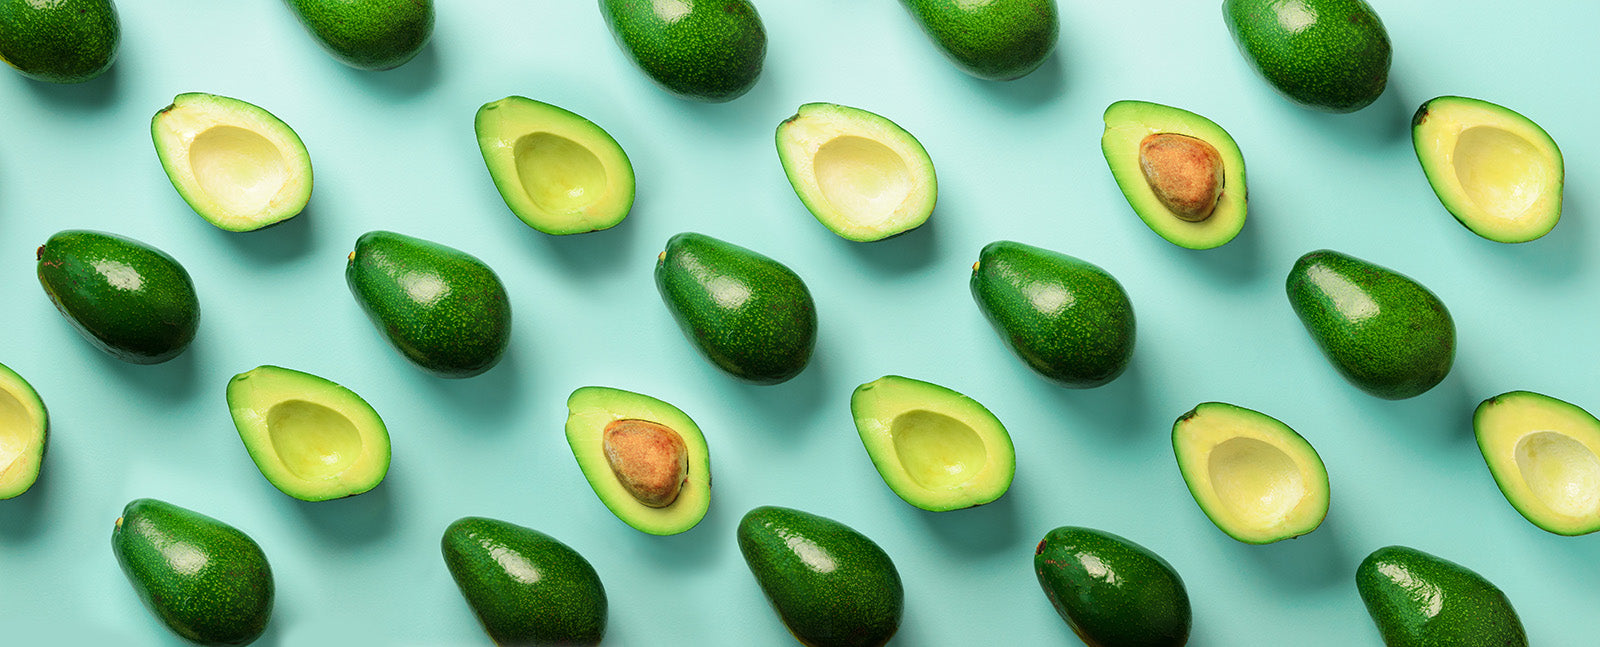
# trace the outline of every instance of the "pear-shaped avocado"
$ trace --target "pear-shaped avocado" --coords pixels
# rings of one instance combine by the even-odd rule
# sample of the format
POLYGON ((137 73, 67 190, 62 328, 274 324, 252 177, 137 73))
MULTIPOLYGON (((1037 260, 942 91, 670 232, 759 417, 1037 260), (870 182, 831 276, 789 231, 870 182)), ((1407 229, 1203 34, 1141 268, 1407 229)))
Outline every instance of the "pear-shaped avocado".
POLYGON ((606 630, 608 610, 604 587, 593 567, 576 551, 545 533, 503 521, 479 517, 464 517, 447 526, 440 543, 444 561, 466 602, 496 645, 511 646, 558 645, 599 645, 606 630))
POLYGON ((868 454, 886 484, 906 502, 928 511, 945 511, 983 505, 999 498, 1010 488, 1015 470, 1015 452, 1011 437, 998 418, 977 401, 945 387, 914 379, 891 375, 861 385, 852 393, 850 405, 855 425, 868 454))
POLYGON ((1365 0, 1224 0, 1224 20, 1238 48, 1250 64, 1279 94, 1304 107, 1326 112, 1349 113, 1375 102, 1385 89, 1392 56, 1390 39, 1379 17, 1365 0))
POLYGON ((120 43, 120 23, 113 0, 0 0, 0 59, 27 77, 49 83, 70 84, 88 81, 106 72, 116 60, 120 43))
POLYGON ((1060 28, 1055 0, 987 0, 979 3, 945 0, 902 0, 923 29, 950 61, 963 71, 981 79, 1002 81, 1018 79, 1031 73, 1045 61, 1056 47, 1060 28))
POLYGON ((726 102, 743 95, 754 86, 763 68, 767 44, 764 26, 753 4, 747 0, 599 0, 599 7, 618 44, 633 62, 661 88, 680 98, 708 102, 726 102))
POLYGON ((231 378, 225 394, 232 418, 248 453, 267 480, 284 493, 305 501, 321 501, 356 495, 374 488, 386 476, 391 456, 390 439, 383 421, 367 402, 345 387, 311 374, 274 366, 261 366, 231 378))
POLYGON ((791 633, 804 644, 816 647, 875 647, 887 643, 897 631, 903 614, 904 592, 899 574, 887 554, 873 541, 853 529, 834 520, 798 510, 772 506, 755 507, 742 518, 737 529, 738 544, 748 566, 767 599, 791 633))
POLYGON ((1422 394, 1441 382, 1452 366, 1455 350, 1455 328, 1450 314, 1438 297, 1416 281, 1382 266, 1328 249, 1307 253, 1295 263, 1285 283, 1289 301, 1310 335, 1331 363, 1350 383, 1379 398, 1398 400, 1422 394))
POLYGON ((1231 241, 1243 227, 1247 211, 1247 192, 1244 160, 1236 143, 1224 129, 1205 117, 1182 109, 1148 102, 1127 100, 1114 103, 1104 112, 1105 129, 1102 138, 1102 151, 1115 179, 1133 210, 1152 230, 1174 244, 1191 249, 1211 249, 1231 241))
POLYGON ((1554 139, 1536 123, 1513 110, 1486 101, 1454 96, 1440 96, 1421 105, 1412 118, 1412 135, 1415 152, 1429 182, 1444 207, 1465 227, 1488 240, 1509 243, 1527 242, 1547 234, 1557 223, 1561 214, 1564 173, 1564 158, 1554 139))
POLYGON ((1542 394, 1526 391, 1512 391, 1484 400, 1474 411, 1473 426, 1478 445, 1496 484, 1513 507, 1534 525, 1552 533, 1569 536, 1583 535, 1600 530, 1600 420, 1579 406, 1542 394))
POLYGON ((422 50, 431 36, 434 24, 433 0, 363 0, 357 3, 346 0, 287 0, 290 7, 315 40, 331 55, 344 64, 363 70, 388 70, 408 62, 422 50))
POLYGON ((38 394, 28 382, 8 367, 0 364, 0 500, 16 497, 31 488, 38 478, 47 442, 49 424, 48 413, 38 394))
POLYGON ((891 120, 865 110, 828 103, 807 103, 777 127, 775 137, 779 159, 800 200, 820 223, 846 240, 869 242, 891 237, 921 226, 930 216, 936 203, 937 183, 932 160, 918 140, 891 120))
POLYGON ((172 256, 139 241, 108 233, 68 229, 52 236, 37 251, 37 275, 45 291, 58 310, 92 345, 121 360, 138 364, 155 364, 173 359, 187 348, 197 332, 200 314, 196 292, 189 274, 172 256))
POLYGON ((1321 525, 1329 509, 1330 489, 1326 468, 1318 453, 1304 438, 1287 425, 1263 413, 1225 403, 1209 402, 1200 404, 1177 419, 1172 429, 1172 444, 1180 473, 1197 504, 1218 528, 1235 539, 1249 544, 1266 544, 1307 534, 1321 525))
POLYGON ((1061 527, 1050 531, 1036 546, 1033 566, 1039 582, 1057 612, 1086 644, 1101 647, 1181 647, 1187 643, 1192 623, 1192 609, 1183 581, 1170 564, 1149 549, 1112 533, 1083 527, 1061 527))
POLYGON ((1373 551, 1357 568, 1356 581, 1360 596, 1388 647, 1528 647, 1525 631, 1509 600, 1502 591, 1480 575, 1460 565, 1416 549, 1402 546, 1390 546, 1373 551))
POLYGON ((480 150, 495 186, 510 209, 522 222, 542 232, 558 236, 608 229, 625 219, 634 203, 635 189, 634 167, 621 147, 604 129, 581 116, 560 107, 519 96, 511 96, 482 105, 475 115, 474 125, 480 150))
POLYGON ((156 152, 173 187, 194 211, 216 227, 229 231, 249 231, 267 227, 298 215, 308 203, 313 185, 311 162, 303 141, 287 124, 260 107, 238 99, 202 93, 182 93, 152 118, 151 129, 156 152))
POLYGON ((624 522, 641 531, 659 536, 686 532, 702 520, 709 508, 711 480, 709 456, 706 440, 695 422, 675 406, 652 397, 612 388, 590 386, 576 389, 567 400, 569 413, 565 427, 566 437, 583 474, 605 506, 624 522))

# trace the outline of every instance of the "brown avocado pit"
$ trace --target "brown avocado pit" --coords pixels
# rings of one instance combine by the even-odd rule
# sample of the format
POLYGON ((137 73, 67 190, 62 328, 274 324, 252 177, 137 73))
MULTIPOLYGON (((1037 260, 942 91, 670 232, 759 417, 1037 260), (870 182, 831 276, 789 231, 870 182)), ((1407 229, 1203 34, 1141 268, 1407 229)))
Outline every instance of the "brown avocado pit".
POLYGON ((1171 133, 1156 133, 1144 137, 1139 146, 1139 166, 1144 177, 1158 201, 1180 219, 1190 222, 1203 221, 1212 214, 1223 192, 1225 180, 1223 161, 1217 149, 1204 140, 1186 135, 1171 133))
POLYGON ((676 500, 688 474, 688 451, 682 437, 673 429, 651 421, 636 419, 620 419, 608 424, 603 433, 603 448, 607 463, 625 490, 642 504, 655 508, 666 507, 676 500))

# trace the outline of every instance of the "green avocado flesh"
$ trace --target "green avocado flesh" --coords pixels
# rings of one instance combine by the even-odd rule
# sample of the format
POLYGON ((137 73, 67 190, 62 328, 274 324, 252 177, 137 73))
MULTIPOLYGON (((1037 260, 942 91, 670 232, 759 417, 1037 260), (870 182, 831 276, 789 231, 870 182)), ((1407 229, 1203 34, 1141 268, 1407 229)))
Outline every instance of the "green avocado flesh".
POLYGON ((618 45, 641 70, 663 89, 680 98, 708 102, 726 102, 743 95, 755 85, 763 68, 767 44, 766 32, 758 12, 749 0, 599 0, 599 8, 618 45))
POLYGON ((1389 37, 1378 15, 1364 0, 1224 0, 1224 20, 1239 50, 1254 69, 1280 94, 1303 107, 1326 112, 1352 113, 1374 102, 1385 90, 1392 56, 1389 37))
POLYGON ((322 501, 360 494, 373 488, 386 476, 391 456, 390 440, 383 421, 367 402, 346 388, 318 376, 274 366, 261 366, 231 378, 225 394, 234 424, 250 456, 267 480, 284 493, 304 501, 322 501))
POLYGON ((1486 239, 1507 243, 1527 242, 1543 236, 1557 224, 1561 214, 1564 173, 1563 155, 1553 139, 1537 124, 1518 113, 1498 105, 1475 99, 1446 96, 1429 100, 1419 108, 1412 119, 1412 137, 1416 155, 1429 182, 1442 204, 1463 226, 1486 239))
POLYGON ((821 224, 845 239, 861 242, 881 240, 921 226, 933 212, 937 196, 937 183, 931 158, 917 139, 890 120, 865 110, 826 103, 803 104, 795 115, 779 124, 775 137, 779 159, 790 182, 804 205, 821 224))
POLYGON ((860 385, 851 396, 851 411, 859 434, 867 452, 885 483, 904 501, 925 510, 944 511, 971 507, 995 501, 1009 489, 1015 470, 1015 450, 1007 430, 989 410, 967 396, 935 384, 892 375, 860 385))
POLYGON ((111 535, 116 560, 143 604, 175 634, 200 645, 247 645, 261 636, 268 625, 274 605, 274 579, 268 561, 257 543, 238 529, 203 514, 154 499, 137 499, 127 504, 111 535))
POLYGON ((923 29, 950 61, 966 73, 982 79, 1001 81, 1018 79, 1031 73, 1045 61, 1056 47, 1060 28, 1058 12, 1054 0, 985 0, 980 2, 943 0, 902 0, 904 4, 923 29))
POLYGON ((1086 644, 1098 647, 1181 647, 1187 643, 1192 623, 1192 609, 1183 581, 1170 564, 1149 549, 1111 533, 1082 527, 1061 527, 1050 531, 1037 545, 1033 562, 1038 581, 1057 612, 1086 644))
POLYGON ((685 532, 700 522, 709 508, 711 480, 709 454, 704 436, 692 419, 672 405, 649 396, 605 387, 582 387, 573 392, 567 402, 566 436, 576 461, 601 502, 625 523, 643 532, 656 535, 670 535, 685 532))
POLYGON ((766 598, 792 635, 803 644, 812 647, 876 647, 887 643, 897 631, 903 614, 904 592, 899 573, 886 553, 870 539, 851 528, 831 519, 789 508, 763 506, 750 510, 737 525, 737 539, 743 558, 766 598))
POLYGON ((465 601, 496 646, 573 645, 597 645, 604 638, 609 608, 604 588, 594 568, 576 551, 552 537, 538 531, 499 520, 465 516, 447 527, 440 542, 443 558, 465 601))
POLYGON ((1484 400, 1474 412, 1473 425, 1479 448, 1500 490, 1513 507, 1535 526, 1555 534, 1573 536, 1600 531, 1600 421, 1581 407, 1542 394, 1515 390, 1484 400))
POLYGON ((1329 484, 1325 466, 1314 448, 1290 427, 1267 415, 1230 404, 1211 402, 1203 403, 1178 418, 1172 430, 1172 442, 1179 469, 1196 503, 1217 527, 1233 538, 1248 544, 1266 544, 1307 534, 1321 525, 1329 508, 1329 484))
POLYGON ((5 365, 0 365, 0 500, 16 497, 31 488, 38 478, 46 446, 49 426, 48 413, 38 394, 26 380, 5 365))
POLYGON ((36 251, 38 279, 53 304, 92 345, 120 360, 138 364, 155 364, 173 359, 187 348, 198 331, 200 312, 195 288, 188 272, 171 256, 139 241, 108 233, 69 229, 53 235, 36 251))
POLYGON ((365 70, 389 70, 410 61, 423 49, 430 37, 434 26, 433 0, 287 0, 288 5, 317 42, 337 60, 352 67, 365 70))
POLYGON ((1523 626, 1509 600, 1502 591, 1480 575, 1462 566, 1416 549, 1400 546, 1390 546, 1373 551, 1358 567, 1356 577, 1358 592, 1387 647, 1527 647, 1528 643, 1523 626))
POLYGON ((309 201, 313 183, 311 162, 303 142, 290 127, 262 108, 237 99, 201 93, 178 94, 172 104, 155 113, 150 126, 156 152, 173 186, 194 211, 216 227, 229 231, 252 231, 299 215, 309 201))
POLYGON ((0 0, 0 59, 31 79, 51 83, 70 84, 88 81, 105 73, 116 60, 120 44, 120 22, 112 0, 0 0))
POLYGON ((1101 140, 1102 151, 1116 182, 1134 211, 1151 229, 1173 244, 1190 249, 1212 249, 1231 241, 1243 227, 1247 210, 1247 194, 1243 156, 1229 134, 1209 119, 1185 110, 1153 103, 1125 100, 1111 104, 1104 113, 1105 129, 1101 140))
POLYGON ((475 127, 478 143, 494 184, 513 213, 526 224, 542 232, 555 235, 575 234, 607 229, 619 223, 628 215, 635 197, 634 169, 622 148, 606 131, 584 118, 562 108, 523 97, 512 96, 483 105, 475 115, 475 127))

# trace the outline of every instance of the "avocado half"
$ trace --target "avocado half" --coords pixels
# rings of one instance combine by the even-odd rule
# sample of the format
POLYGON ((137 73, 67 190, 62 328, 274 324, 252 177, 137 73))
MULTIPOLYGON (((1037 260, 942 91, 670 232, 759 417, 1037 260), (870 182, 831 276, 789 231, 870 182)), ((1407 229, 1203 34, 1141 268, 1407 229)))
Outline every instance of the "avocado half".
POLYGON ((563 235, 603 230, 616 225, 627 216, 635 199, 635 176, 631 162, 619 144, 606 131, 585 118, 562 108, 517 95, 484 104, 477 112, 474 123, 479 146, 494 183, 510 210, 526 224, 546 234, 563 235))
POLYGON ((1581 407, 1542 394, 1525 391, 1513 391, 1484 400, 1474 412, 1473 425, 1479 448, 1500 490, 1516 510, 1537 527, 1558 535, 1577 536, 1600 530, 1600 421, 1581 407))
POLYGON ((647 534, 670 535, 684 532, 699 524, 709 509, 711 478, 708 448, 704 436, 694 421, 673 405, 645 395, 612 388, 591 386, 577 389, 569 397, 565 433, 577 463, 602 503, 625 523, 647 534))
POLYGON ((778 126, 775 137, 779 159, 800 200, 821 224, 845 239, 860 242, 878 241, 924 225, 936 205, 937 183, 932 160, 918 140, 895 123, 870 111, 828 103, 807 103, 778 126))
POLYGON ((1244 159, 1232 137, 1217 124, 1200 115, 1182 109, 1149 102, 1125 100, 1111 104, 1104 113, 1103 154, 1118 185, 1135 213, 1156 233, 1176 245, 1191 249, 1212 249, 1230 241, 1240 232, 1246 219, 1247 195, 1244 159))
POLYGON ((1179 417, 1173 428, 1172 439, 1179 470, 1201 510, 1226 534, 1246 544, 1266 544, 1303 535, 1315 530, 1324 519, 1329 507, 1329 486, 1325 466, 1314 448, 1289 426, 1265 414, 1229 404, 1208 401, 1179 417))
POLYGON ((1412 119, 1412 138, 1417 157, 1429 182, 1444 207, 1465 227, 1488 240, 1507 243, 1527 242, 1542 237, 1556 225, 1561 214, 1564 173, 1563 155, 1554 140, 1537 124, 1513 110, 1483 100, 1444 95, 1423 103, 1412 119))
POLYGON ((392 452, 386 427, 376 411, 355 393, 329 380, 300 371, 267 365, 232 377, 225 392, 233 421, 250 456, 267 480, 285 494, 306 501, 322 501, 360 494, 373 488, 386 476, 392 452))
POLYGON ((13 498, 27 491, 36 481, 39 475, 48 435, 48 412, 38 394, 26 380, 5 365, 0 365, 0 500, 13 498))
POLYGON ((928 511, 945 511, 976 506, 995 501, 1007 491, 1015 473, 1015 450, 1005 426, 987 409, 969 397, 939 385, 904 377, 890 375, 859 386, 851 396, 851 409, 855 424, 868 454, 887 486, 908 503, 928 511))
POLYGON ((202 93, 184 93, 152 117, 151 130, 156 152, 173 187, 195 212, 220 229, 238 232, 256 230, 301 214, 310 199, 313 182, 311 162, 304 143, 289 126, 264 109, 238 99, 202 93))

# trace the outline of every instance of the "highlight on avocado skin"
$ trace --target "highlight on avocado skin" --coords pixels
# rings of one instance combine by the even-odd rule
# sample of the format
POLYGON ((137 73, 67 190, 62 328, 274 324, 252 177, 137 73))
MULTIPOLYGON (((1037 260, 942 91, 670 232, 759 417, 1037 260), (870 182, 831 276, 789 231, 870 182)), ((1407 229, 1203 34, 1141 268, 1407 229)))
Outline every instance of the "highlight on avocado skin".
POLYGON ((136 364, 156 364, 171 360, 186 350, 198 332, 200 309, 194 283, 185 268, 172 256, 145 243, 119 235, 89 230, 64 230, 53 235, 36 251, 38 280, 51 301, 81 335, 95 347, 120 360, 136 364))
POLYGON ((754 5, 748 0, 599 0, 599 8, 618 45, 634 64, 662 89, 682 99, 714 103, 731 101, 749 92, 762 73, 767 47, 767 34, 763 23, 754 5))
POLYGON ((1359 564, 1355 578, 1359 594, 1386 647, 1528 647, 1528 641, 1524 627, 1507 595, 1486 578, 1464 566, 1418 549, 1398 545, 1376 549, 1359 564))
POLYGON ((310 157, 302 140, 289 126, 264 109, 242 100, 204 93, 182 93, 152 118, 151 131, 157 155, 173 187, 195 212, 219 229, 238 232, 258 230, 292 218, 303 211, 312 195, 313 179, 310 157))
POLYGON ((1186 587, 1175 569, 1164 559, 1147 548, 1115 534, 1091 528, 1066 526, 1053 529, 1035 547, 1033 565, 1039 584, 1060 616, 1086 644, 1107 647, 1181 647, 1187 643, 1192 625, 1192 610, 1186 587))
POLYGON ((990 0, 982 2, 966 2, 943 0, 902 0, 903 4, 944 55, 963 72, 981 79, 995 81, 1012 81, 1029 75, 1041 66, 1056 49, 1060 30, 1059 13, 1054 0, 990 0))
POLYGON ((498 519, 465 516, 449 524, 439 542, 443 559, 464 600, 495 645, 599 645, 605 636, 610 608, 604 586, 592 565, 578 551, 544 532, 498 519))
POLYGON ((1540 126, 1513 110, 1485 101, 1457 96, 1441 96, 1423 103, 1413 115, 1411 131, 1414 148, 1427 180, 1444 207, 1466 228, 1486 239, 1506 244, 1533 241, 1552 231, 1561 217, 1564 182, 1564 158, 1554 139, 1540 126))
POLYGON ((905 591, 899 572, 886 552, 867 536, 838 521, 814 513, 777 506, 761 506, 748 511, 738 522, 736 533, 739 549, 750 571, 770 605, 789 632, 803 644, 821 647, 879 647, 892 639, 900 627, 904 613, 905 591))
POLYGON ((1386 89, 1393 51, 1386 28, 1372 7, 1363 0, 1225 0, 1223 7, 1224 20, 1242 56, 1282 96, 1303 107, 1323 112, 1346 113, 1357 111, 1373 103, 1386 89))

